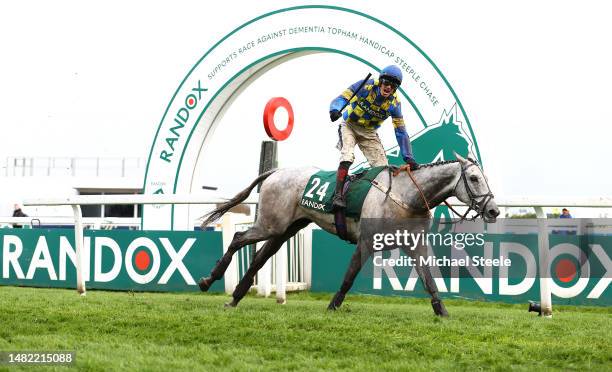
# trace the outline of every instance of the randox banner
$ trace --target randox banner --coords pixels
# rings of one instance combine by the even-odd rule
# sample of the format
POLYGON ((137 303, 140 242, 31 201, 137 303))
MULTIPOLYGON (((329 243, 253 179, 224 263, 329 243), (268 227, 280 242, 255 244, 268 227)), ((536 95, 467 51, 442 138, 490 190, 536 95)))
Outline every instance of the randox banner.
MULTIPOLYGON (((612 306, 612 292, 609 288, 612 278, 612 235, 600 226, 612 226, 606 219, 567 223, 559 228, 559 222, 547 228, 547 240, 542 240, 537 230, 538 220, 500 220, 485 231, 483 221, 465 222, 459 225, 438 225, 431 229, 421 228, 423 221, 399 222, 370 220, 362 224, 362 237, 367 236, 364 244, 370 245, 374 253, 363 257, 365 263, 352 288, 352 293, 404 296, 428 296, 422 286, 415 267, 420 264, 429 266, 439 291, 445 297, 510 302, 540 301, 540 278, 548 278, 554 304, 591 305, 612 306), (428 247, 420 259, 414 252, 422 244, 428 247), (540 247, 543 241, 548 241, 547 259, 540 247)), ((335 292, 339 289, 355 248, 323 230, 315 230, 313 237, 312 291, 335 292)))
MULTIPOLYGON (((612 305, 612 292, 608 289, 612 278, 612 235, 584 225, 585 229, 551 227, 548 236, 548 273, 543 264, 540 237, 534 229, 538 221, 520 220, 496 224, 498 232, 484 231, 482 222, 461 224, 462 228, 441 226, 426 231, 414 229, 404 222, 400 225, 373 220, 362 233, 371 235, 367 241, 374 251, 362 269, 352 288, 353 293, 402 296, 426 296, 414 268, 418 261, 411 258, 410 251, 417 245, 427 243, 429 248, 422 258, 429 267, 439 290, 446 297, 511 302, 537 301, 540 296, 540 278, 549 277, 554 304, 595 305, 612 305)), ((196 279, 209 273, 217 259, 222 256, 222 236, 220 232, 131 231, 125 230, 86 230, 84 242, 84 277, 89 289, 133 290, 138 291, 199 291, 196 279)), ((0 231, 1 252, 0 261, 0 285, 74 288, 76 283, 74 237, 72 229, 36 229, 30 230, 6 229, 0 231)), ((312 241, 312 292, 334 292, 338 290, 355 248, 322 230, 314 230, 312 241)), ((224 281, 217 281, 211 289, 215 291, 224 291, 224 281)))
MULTIPOLYGON (((222 254, 222 240, 221 233, 211 231, 197 232, 106 230, 85 230, 83 260, 83 274, 88 289, 132 290, 137 291, 199 291, 195 279, 210 272, 215 262, 222 254)), ((74 233, 72 229, 35 229, 29 230, 5 229, 0 231, 0 240, 2 244, 0 285, 14 285, 46 287, 74 288, 76 281, 74 233)), ((221 279, 212 286, 211 291, 223 291, 224 283, 221 279)))

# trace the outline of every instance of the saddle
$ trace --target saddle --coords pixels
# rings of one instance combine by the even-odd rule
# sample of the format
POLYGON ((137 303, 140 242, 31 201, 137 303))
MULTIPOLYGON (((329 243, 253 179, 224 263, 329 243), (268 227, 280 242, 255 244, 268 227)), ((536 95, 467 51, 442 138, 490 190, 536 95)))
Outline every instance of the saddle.
MULTIPOLYGON (((395 167, 380 167, 381 169, 371 173, 371 169, 364 170, 356 174, 348 175, 345 181, 342 192, 342 197, 347 206, 349 202, 347 199, 351 187, 361 181, 367 182, 370 185, 382 170, 386 169, 390 172, 396 172, 395 167)), ((336 208, 334 211, 334 222, 338 236, 344 240, 355 244, 356 242, 348 238, 346 221, 347 213, 347 208, 336 208)), ((358 208, 361 209, 361 203, 358 208)))
POLYGON ((346 218, 353 218, 356 220, 360 219, 363 203, 370 189, 373 185, 372 182, 381 172, 385 170, 389 171, 390 167, 384 166, 376 167, 348 176, 343 187, 343 197, 347 208, 337 212, 333 207, 332 199, 334 194, 337 171, 319 171, 313 174, 307 183, 300 201, 300 206, 304 208, 311 209, 321 213, 327 213, 334 214, 338 233, 340 237, 346 240, 346 218))
MULTIPOLYGON (((395 166, 378 167, 382 169, 370 174, 369 170, 365 170, 357 174, 347 176, 342 192, 342 196, 345 202, 348 205, 347 197, 352 184, 362 180, 371 185, 375 184, 374 180, 383 169, 387 169, 389 173, 389 187, 386 191, 381 189, 388 197, 391 192, 392 176, 394 177, 405 171, 412 177, 409 164, 406 164, 399 167, 395 166)), ((345 208, 338 208, 334 210, 334 222, 338 236, 342 239, 350 242, 354 244, 356 243, 348 238, 346 222, 347 212, 345 208)), ((427 206, 427 202, 419 186, 413 178, 413 181, 419 190, 421 196, 427 206)), ((396 200, 392 195, 391 198, 396 200)), ((381 188, 377 184, 376 187, 381 188)))

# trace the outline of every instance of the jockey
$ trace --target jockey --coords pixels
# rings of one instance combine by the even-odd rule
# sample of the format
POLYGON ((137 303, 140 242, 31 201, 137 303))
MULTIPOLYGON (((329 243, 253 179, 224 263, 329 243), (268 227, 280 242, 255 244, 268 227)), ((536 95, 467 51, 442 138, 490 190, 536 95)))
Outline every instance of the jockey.
POLYGON ((340 125, 340 148, 341 154, 340 163, 337 173, 337 180, 333 204, 335 208, 345 208, 346 204, 342 197, 344 182, 350 166, 354 160, 354 146, 358 145, 372 167, 388 165, 386 154, 376 131, 387 118, 391 115, 397 141, 403 160, 409 165, 411 170, 419 168, 413 156, 408 134, 405 129, 399 98, 396 91, 402 82, 402 73, 399 67, 391 65, 381 71, 378 79, 370 79, 362 86, 363 80, 356 82, 330 103, 330 117, 333 122, 342 117, 342 121, 340 125), (347 110, 340 112, 346 104, 347 110))

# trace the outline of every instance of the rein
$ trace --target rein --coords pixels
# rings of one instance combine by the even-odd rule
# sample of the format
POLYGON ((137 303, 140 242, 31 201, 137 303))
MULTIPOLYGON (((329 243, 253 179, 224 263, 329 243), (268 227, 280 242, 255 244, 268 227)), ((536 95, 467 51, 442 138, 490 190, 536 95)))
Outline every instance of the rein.
POLYGON ((431 208, 430 210, 429 204, 420 186, 415 179, 410 170, 410 169, 409 165, 403 165, 401 166, 392 173, 394 177, 398 175, 402 170, 406 171, 414 184, 417 188, 424 203, 426 207, 428 212, 429 218, 432 218, 431 208))

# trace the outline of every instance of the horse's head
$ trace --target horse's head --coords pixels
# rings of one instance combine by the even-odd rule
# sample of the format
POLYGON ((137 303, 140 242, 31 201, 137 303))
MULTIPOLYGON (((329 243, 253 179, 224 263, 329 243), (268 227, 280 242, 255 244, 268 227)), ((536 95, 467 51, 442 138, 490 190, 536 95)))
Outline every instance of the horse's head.
POLYGON ((487 179, 479 165, 474 161, 470 159, 466 159, 457 154, 455 154, 461 166, 461 176, 454 190, 454 196, 481 215, 486 222, 490 223, 495 222, 500 212, 488 184, 487 179))

